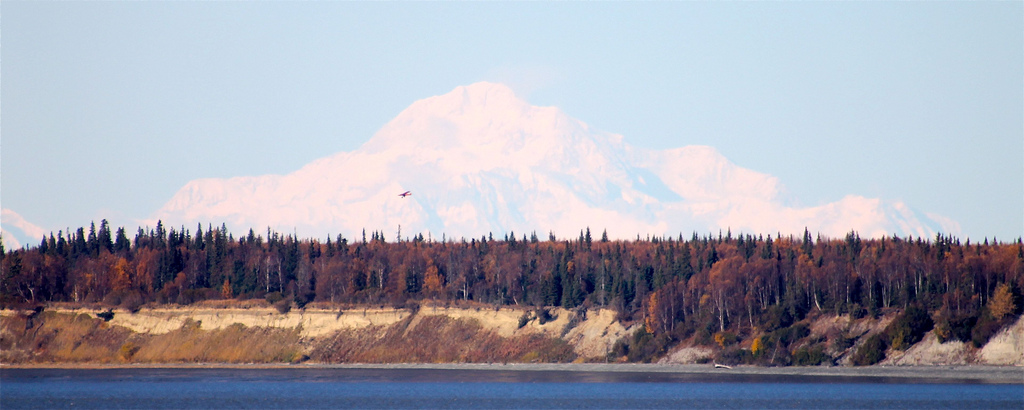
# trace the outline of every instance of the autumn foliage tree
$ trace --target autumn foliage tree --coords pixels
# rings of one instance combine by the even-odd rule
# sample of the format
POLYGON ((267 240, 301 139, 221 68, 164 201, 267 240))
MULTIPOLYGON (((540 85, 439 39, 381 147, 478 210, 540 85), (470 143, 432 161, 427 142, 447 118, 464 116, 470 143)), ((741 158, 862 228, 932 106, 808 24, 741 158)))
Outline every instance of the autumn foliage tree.
POLYGON ((1005 283, 1002 283, 997 286, 993 295, 988 304, 989 311, 996 320, 1001 320, 1005 317, 1013 313, 1016 309, 1015 297, 1012 293, 1009 285, 1005 283))
MULTIPOLYGON (((862 239, 855 231, 836 239, 809 233, 794 237, 726 233, 627 240, 592 239, 587 228, 575 238, 556 238, 552 232, 542 242, 536 233, 437 240, 418 235, 389 243, 384 232, 370 231, 355 241, 340 235, 323 240, 301 238, 269 230, 235 236, 223 226, 168 227, 159 222, 152 228, 139 228, 131 239, 124 228, 113 230, 105 221, 75 230, 45 235, 37 246, 0 251, 0 302, 5 306, 62 302, 115 304, 130 299, 137 303, 186 303, 215 298, 262 298, 275 292, 299 308, 309 303, 406 305, 409 300, 431 299, 443 303, 469 302, 497 306, 588 308, 613 308, 623 320, 641 322, 646 333, 635 339, 661 343, 692 335, 714 344, 714 335, 755 335, 784 330, 813 314, 848 314, 857 317, 909 310, 913 305, 935 319, 935 332, 946 337, 982 341, 1021 312, 1020 291, 1024 285, 1024 244, 1020 241, 963 242, 951 236, 862 239)), ((921 328, 910 326, 909 338, 894 329, 893 346, 914 342, 921 328)), ((763 339, 760 346, 778 353, 771 338, 763 339)))

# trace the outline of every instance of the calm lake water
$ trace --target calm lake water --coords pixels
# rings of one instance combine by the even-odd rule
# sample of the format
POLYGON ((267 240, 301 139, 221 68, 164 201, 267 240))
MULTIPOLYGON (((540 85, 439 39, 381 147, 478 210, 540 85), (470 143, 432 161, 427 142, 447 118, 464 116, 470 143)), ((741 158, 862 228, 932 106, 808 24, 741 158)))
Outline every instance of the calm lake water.
POLYGON ((629 408, 752 408, 817 409, 821 408, 1024 409, 1024 385, 957 383, 863 377, 835 377, 821 378, 792 376, 603 372, 400 369, 181 369, 3 369, 0 373, 0 406, 3 410, 29 408, 98 408, 193 409, 224 408, 359 408, 390 409, 483 408, 506 409, 531 408, 604 409, 629 408))

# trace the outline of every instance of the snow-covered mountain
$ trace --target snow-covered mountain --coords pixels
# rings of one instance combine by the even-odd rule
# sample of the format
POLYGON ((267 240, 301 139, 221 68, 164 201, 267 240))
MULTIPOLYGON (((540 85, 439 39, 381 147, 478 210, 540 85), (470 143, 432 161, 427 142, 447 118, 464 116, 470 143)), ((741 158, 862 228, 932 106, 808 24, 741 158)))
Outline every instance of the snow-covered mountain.
POLYGON ((356 151, 342 152, 315 161, 290 174, 196 180, 188 183, 147 222, 175 226, 225 222, 233 231, 273 229, 317 237, 341 233, 351 238, 364 229, 383 231, 391 240, 400 226, 403 237, 429 232, 435 237, 477 237, 514 231, 518 236, 534 231, 543 237, 551 230, 561 237, 574 237, 588 226, 595 234, 607 228, 609 236, 623 238, 723 231, 758 233, 802 233, 804 228, 837 238, 854 229, 864 236, 899 235, 933 236, 940 224, 914 212, 902 203, 852 196, 821 206, 805 208, 787 206, 780 196, 781 185, 777 178, 734 165, 710 146, 692 146, 660 151, 631 147, 621 136, 596 130, 553 107, 535 107, 520 99, 505 85, 481 82, 413 103, 356 151), (410 190, 413 196, 402 198, 397 194, 410 190))

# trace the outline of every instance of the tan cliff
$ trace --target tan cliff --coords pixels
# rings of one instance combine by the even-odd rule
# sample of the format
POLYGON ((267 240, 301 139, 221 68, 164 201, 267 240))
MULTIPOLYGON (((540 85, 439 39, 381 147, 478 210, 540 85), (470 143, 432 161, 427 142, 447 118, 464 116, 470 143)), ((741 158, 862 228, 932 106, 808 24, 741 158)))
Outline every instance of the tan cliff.
POLYGON ((545 357, 559 361, 604 359, 613 344, 630 331, 615 320, 616 312, 603 309, 587 311, 556 308, 546 309, 543 320, 539 311, 509 308, 425 306, 412 309, 369 307, 342 309, 310 308, 282 313, 269 306, 224 307, 199 304, 195 306, 142 308, 135 313, 116 309, 109 321, 101 320, 103 309, 56 307, 35 314, 8 310, 0 311, 3 325, 0 331, 0 361, 5 363, 37 360, 52 361, 144 361, 148 362, 224 360, 235 362, 265 362, 316 359, 319 352, 325 361, 357 361, 410 360, 393 354, 348 355, 341 359, 329 352, 346 347, 366 352, 390 346, 394 350, 403 350, 403 344, 449 344, 451 338, 490 342, 475 347, 505 350, 492 356, 471 353, 473 346, 465 341, 467 353, 424 357, 429 361, 532 361, 545 357), (229 349, 222 344, 240 345, 261 342, 275 337, 280 347, 264 346, 263 353, 246 355, 243 348, 229 349), (198 358, 190 360, 185 349, 175 345, 188 345, 198 358), (518 351, 519 346, 531 346, 540 352, 518 351), (109 357, 88 350, 110 350, 109 357), (72 346, 42 349, 38 346, 56 346, 62 343, 72 346), (398 337, 387 338, 397 331, 398 337), (101 345, 91 349, 90 343, 101 345), (203 347, 203 343, 218 344, 203 347))
MULTIPOLYGON (((282 313, 262 302, 243 306, 202 303, 193 306, 144 308, 134 313, 117 309, 109 322, 98 317, 105 310, 54 306, 40 313, 0 310, 0 363, 52 362, 155 363, 194 362, 261 363, 311 360, 325 362, 525 362, 606 361, 619 340, 628 340, 641 325, 619 322, 615 311, 607 309, 577 310, 550 308, 545 311, 490 306, 464 307, 423 305, 410 309, 378 307, 327 308, 321 305, 282 313)), ((1002 330, 980 349, 958 341, 939 343, 932 331, 906 351, 891 351, 881 365, 962 365, 967 364, 1024 365, 1024 319, 1020 319, 1002 330)), ((840 330, 859 339, 844 350, 833 352, 838 365, 849 365, 849 354, 868 336, 882 330, 893 318, 851 320, 848 316, 821 316, 808 320, 809 339, 824 338, 840 330)), ((660 364, 708 363, 721 349, 717 346, 700 345, 691 338, 680 341, 661 356, 660 364)))
MULTIPOLYGON (((954 340, 941 343, 933 331, 928 331, 920 341, 905 350, 887 349, 886 358, 877 364, 883 366, 952 366, 975 365, 1024 366, 1024 316, 1021 316, 1004 328, 1000 330, 981 348, 976 348, 969 342, 954 340)), ((810 333, 806 339, 813 340, 832 339, 837 332, 856 337, 855 341, 845 348, 831 351, 835 358, 835 364, 842 366, 852 366, 851 358, 854 352, 869 336, 883 332, 892 321, 894 315, 854 320, 847 316, 824 315, 808 321, 810 333)), ((690 341, 685 341, 671 348, 658 362, 662 364, 684 364, 710 362, 721 349, 717 346, 704 346, 695 344, 690 341)), ((801 346, 797 343, 791 348, 795 349, 801 346)), ((750 347, 749 341, 745 347, 748 351, 750 347)))
MULTIPOLYGON (((616 341, 628 334, 627 329, 615 319, 616 311, 602 309, 582 313, 559 308, 548 310, 553 319, 542 324, 534 316, 520 328, 519 323, 524 314, 535 316, 532 311, 512 308, 480 308, 424 307, 414 312, 406 309, 386 308, 371 308, 338 310, 316 309, 296 310, 283 314, 272 308, 224 309, 200 308, 167 308, 145 309, 135 313, 117 312, 109 324, 121 326, 140 334, 162 334, 179 329, 188 319, 198 323, 201 329, 210 330, 223 329, 236 324, 253 327, 289 329, 296 328, 303 339, 328 336, 342 330, 362 329, 377 326, 390 326, 410 318, 406 332, 416 327, 425 317, 438 316, 478 323, 484 329, 506 338, 534 334, 540 334, 554 338, 564 338, 580 357, 604 357, 616 341), (577 315, 585 315, 570 327, 570 321, 577 315)), ((101 312, 88 312, 93 315, 101 312)))

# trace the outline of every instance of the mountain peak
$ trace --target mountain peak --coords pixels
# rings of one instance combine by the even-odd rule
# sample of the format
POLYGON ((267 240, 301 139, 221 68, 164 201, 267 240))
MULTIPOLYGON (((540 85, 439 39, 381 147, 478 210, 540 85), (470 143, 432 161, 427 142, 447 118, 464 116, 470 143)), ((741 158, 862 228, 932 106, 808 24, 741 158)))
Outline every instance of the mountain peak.
POLYGON ((607 229, 612 237, 627 238, 639 233, 657 235, 730 229, 734 231, 800 233, 805 227, 827 235, 841 236, 853 229, 871 236, 899 233, 926 236, 933 232, 917 215, 876 199, 853 197, 811 208, 791 207, 780 200, 781 185, 776 178, 734 165, 713 148, 692 146, 660 151, 634 148, 617 136, 596 130, 553 107, 536 107, 521 99, 506 85, 481 81, 415 102, 382 128, 361 148, 317 161, 289 175, 208 180, 187 184, 153 217, 172 225, 221 220, 244 229, 263 226, 314 234, 343 233, 350 236, 364 229, 401 229, 405 232, 470 237, 490 232, 576 232, 585 227, 607 229), (398 198, 399 192, 414 191, 412 198, 398 198))
POLYGON ((544 130, 543 134, 547 134, 551 124, 562 118, 561 112, 553 107, 536 107, 517 97, 513 90, 503 83, 479 82, 470 85, 457 87, 448 93, 416 101, 383 127, 363 148, 373 152, 392 151, 397 150, 409 153, 429 149, 445 149, 453 147, 477 147, 485 145, 510 143, 509 137, 522 139, 525 135, 535 135, 537 130, 544 130))
POLYGON ((466 102, 476 103, 473 105, 485 105, 489 102, 494 103, 504 103, 513 102, 526 103, 515 95, 515 93, 508 85, 483 81, 468 85, 456 87, 452 92, 440 97, 444 98, 451 95, 460 94, 466 102))
POLYGON ((488 82, 480 82, 465 86, 460 86, 445 94, 420 100, 410 106, 405 112, 421 114, 448 116, 454 114, 468 114, 479 115, 480 111, 497 112, 504 112, 511 111, 520 112, 530 106, 527 102, 517 97, 512 89, 504 84, 488 82))

